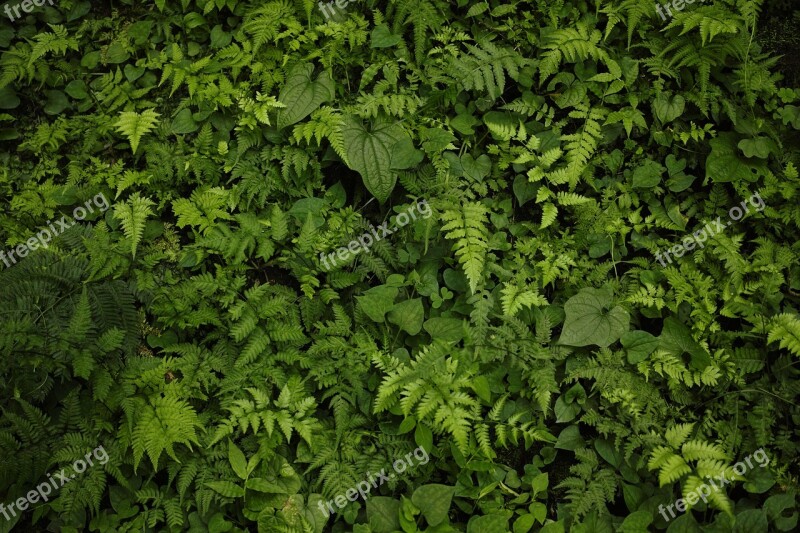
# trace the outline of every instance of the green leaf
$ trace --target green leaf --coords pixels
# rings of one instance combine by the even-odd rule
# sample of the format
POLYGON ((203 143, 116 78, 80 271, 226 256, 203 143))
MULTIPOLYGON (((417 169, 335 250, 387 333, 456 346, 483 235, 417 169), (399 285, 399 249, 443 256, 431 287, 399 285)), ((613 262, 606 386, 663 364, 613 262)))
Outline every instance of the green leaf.
POLYGON ((246 491, 241 487, 229 481, 213 481, 211 482, 206 482, 205 485, 213 490, 226 497, 231 498, 243 497, 246 491))
POLYGON ((424 152, 415 148, 410 137, 403 137, 401 140, 394 144, 391 150, 391 158, 390 169, 408 169, 416 166, 424 159, 424 152))
POLYGON ((81 80, 72 80, 65 88, 65 92, 73 98, 78 99, 82 99, 88 97, 87 87, 85 83, 81 80))
POLYGON ((491 172, 491 159, 485 154, 480 155, 476 160, 469 154, 463 154, 460 159, 461 166, 463 170, 464 176, 474 181, 481 182, 491 172))
POLYGON ((172 122, 171 127, 172 132, 176 134, 186 134, 195 132, 199 129, 199 125, 192 119, 192 112, 187 108, 183 108, 175 117, 172 122))
POLYGON ((677 95, 670 97, 668 93, 662 92, 657 96, 653 102, 653 109, 657 118, 664 124, 671 122, 683 114, 685 107, 685 100, 683 96, 677 95))
POLYGON ((769 519, 773 521, 776 527, 780 531, 795 531, 798 523, 798 513, 795 502, 795 495, 792 490, 790 493, 775 494, 766 499, 763 505, 763 509, 769 519))
POLYGON ((81 66, 86 68, 90 70, 94 69, 100 63, 101 57, 101 53, 98 51, 91 51, 84 55, 81 61, 81 66))
POLYGON ((413 429, 417 423, 416 419, 412 416, 408 416, 403 420, 398 428, 397 434, 403 434, 407 433, 413 429))
POLYGON ((628 515, 622 523, 618 531, 625 533, 648 533, 648 526, 652 523, 653 517, 651 513, 643 510, 642 511, 638 511, 628 515))
POLYGON ((594 440, 594 445, 599 455, 615 468, 619 468, 622 464, 623 458, 622 452, 609 441, 605 439, 598 438, 594 440))
POLYGON ((14 36, 15 32, 11 28, 5 27, 7 28, 0 29, 0 48, 5 49, 9 47, 14 36))
POLYGON ((535 519, 534 514, 524 514, 518 517, 514 524, 513 529, 513 533, 528 533, 531 529, 535 523, 535 519))
POLYGON ((298 63, 293 66, 288 75, 286 82, 279 95, 278 101, 286 105, 286 107, 278 111, 277 128, 282 128, 296 123, 309 115, 323 103, 334 98, 335 92, 335 85, 328 70, 318 76, 316 80, 312 80, 313 65, 309 63, 298 63))
POLYGON ((635 169, 633 173, 633 187, 638 188, 651 188, 656 186, 660 183, 662 175, 665 169, 662 165, 648 158, 646 161, 635 169))
POLYGON ((491 402, 491 392, 489 382, 486 376, 480 375, 472 379, 470 385, 474 392, 482 399, 488 403, 491 402))
POLYGON ((233 523, 226 520, 224 515, 221 513, 215 513, 208 522, 208 533, 225 533, 233 529, 233 523))
POLYGON ((581 412, 581 406, 576 403, 567 403, 563 396, 559 396, 554 405, 554 411, 557 417, 556 422, 559 423, 564 423, 572 420, 581 412))
POLYGON ((645 359, 658 347, 659 339, 647 332, 640 330, 635 330, 624 333, 621 338, 621 343, 626 350, 627 359, 630 364, 637 364, 645 359))
POLYGON ((453 134, 448 131, 441 128, 422 128, 419 134, 422 141, 422 147, 425 152, 429 154, 435 154, 440 152, 449 148, 454 149, 456 148, 451 145, 457 139, 453 134))
POLYGON ((117 130, 127 137, 131 145, 133 153, 136 153, 139 142, 143 135, 154 129, 158 121, 159 114, 151 109, 147 109, 139 113, 129 111, 121 112, 118 120, 114 125, 117 130))
POLYGON ((234 471, 239 478, 246 479, 248 475, 247 461, 243 452, 236 445, 233 441, 229 440, 228 443, 228 455, 229 461, 234 471))
POLYGON ((733 533, 767 533, 769 525, 767 518, 761 509, 750 509, 737 514, 735 517, 735 522, 733 530, 733 533))
POLYGON ((358 304, 368 317, 375 322, 383 322, 385 319, 385 315, 394 305, 394 300, 399 292, 397 288, 383 285, 375 287, 364 292, 363 296, 357 296, 356 299, 358 304))
POLYGON ((459 114, 454 118, 450 120, 450 126, 463 135, 471 135, 475 133, 475 131, 473 127, 480 124, 480 120, 476 119, 472 114, 464 112, 459 114))
POLYGON ((758 175, 752 172, 758 168, 740 158, 736 141, 736 135, 732 133, 724 133, 709 141, 711 152, 706 160, 706 175, 715 183, 746 181, 754 181, 758 179, 758 175))
POLYGON ((222 24, 218 24, 210 31, 210 47, 219 49, 228 46, 232 40, 232 34, 224 31, 222 24))
POLYGON ((545 472, 536 475, 531 481, 531 489, 534 495, 539 494, 545 492, 549 485, 549 474, 545 472))
POLYGON ((357 118, 351 117, 346 120, 343 130, 344 142, 349 167, 360 173, 368 190, 382 203, 388 199, 395 185, 397 176, 391 170, 391 148, 406 135, 396 124, 382 123, 374 126, 372 130, 367 130, 357 118))
POLYGON ((274 494, 289 494, 288 485, 280 480, 276 482, 261 478, 249 478, 246 483, 247 488, 260 492, 274 494))
MULTIPOLYGON (((562 520, 557 522, 550 522, 546 524, 540 529, 538 533, 565 533, 565 528, 562 520)), ((596 530, 589 530, 593 533, 600 533, 596 530)))
POLYGON ((413 494, 411 500, 414 505, 419 508, 430 526, 435 526, 441 523, 447 518, 452 499, 455 492, 455 487, 438 484, 427 484, 416 489, 413 494))
POLYGON ((138 45, 143 45, 148 42, 148 39, 154 25, 153 21, 149 20, 143 20, 135 22, 127 27, 126 32, 127 36, 133 39, 134 43, 138 45))
POLYGON ((626 483, 622 483, 623 498, 628 509, 630 512, 636 511, 644 498, 644 491, 637 486, 626 483))
POLYGON ((374 496, 368 499, 366 506, 367 510, 367 516, 372 533, 393 533, 400 530, 399 514, 401 502, 393 498, 381 496, 374 496))
POLYGON ((409 334, 414 335, 418 334, 421 330, 424 319, 424 310, 421 297, 416 299, 406 300, 394 305, 389 311, 387 316, 389 321, 398 326, 409 334))
POLYGON ((296 218, 298 224, 303 224, 307 219, 310 213, 313 222, 314 228, 319 228, 325 224, 325 219, 321 213, 324 208, 326 203, 324 199, 320 198, 301 198, 292 204, 292 206, 287 213, 296 218))
POLYGON ((143 67, 136 67, 130 64, 126 64, 123 70, 124 74, 126 78, 129 82, 133 82, 141 77, 145 73, 146 69, 143 67))
POLYGON ((52 115, 57 115, 62 113, 66 109, 70 107, 69 99, 67 97, 62 91, 54 90, 50 90, 45 92, 47 96, 47 102, 44 108, 45 113, 52 115))
POLYGON ((130 57, 130 55, 121 42, 117 41, 113 41, 109 46, 106 53, 106 62, 112 64, 120 64, 126 62, 130 57))
POLYGON ((415 443, 427 452, 428 451, 433 449, 433 435, 431 430, 423 423, 418 423, 415 430, 415 443))
POLYGON ((463 339, 464 331, 462 320, 454 318, 435 317, 425 321, 423 326, 426 332, 434 339, 439 339, 448 342, 457 342, 463 339))
POLYGON ((673 317, 667 317, 664 322, 664 325, 659 339, 661 348, 678 357, 682 357, 684 353, 690 354, 690 366, 695 369, 701 371, 711 364, 711 360, 709 355, 703 347, 693 339, 689 328, 673 317))
POLYGON ((754 157, 763 159, 767 159, 771 151, 770 148, 770 139, 762 136, 758 136, 753 138, 741 140, 738 144, 738 148, 741 149, 745 156, 749 158, 754 157))
POLYGON ((473 516, 469 521, 467 527, 467 533, 506 533, 509 531, 508 526, 508 517, 500 514, 490 514, 483 516, 473 516))
POLYGON ((389 28, 386 24, 381 24, 373 29, 371 36, 371 48, 386 48, 394 46, 402 41, 402 36, 398 35, 392 34, 389 28))
POLYGON ((562 449, 572 451, 579 447, 584 445, 585 443, 580 434, 579 427, 576 425, 570 425, 561 431, 554 446, 557 449, 562 449))
POLYGON ((755 468, 747 473, 747 481, 743 484, 743 488, 748 492, 752 494, 763 494, 775 485, 776 480, 771 471, 766 468, 755 468))
POLYGON ((535 197, 540 185, 538 184, 531 183, 527 177, 523 175, 517 175, 514 180, 512 189, 520 207, 535 197))
POLYGON ((629 329, 630 317, 629 312, 620 306, 615 307, 609 311, 605 311, 612 303, 612 292, 610 288, 597 289, 591 288, 585 288, 567 301, 564 307, 566 316, 559 343, 571 346, 578 346, 597 345, 605 348, 620 338, 629 329))

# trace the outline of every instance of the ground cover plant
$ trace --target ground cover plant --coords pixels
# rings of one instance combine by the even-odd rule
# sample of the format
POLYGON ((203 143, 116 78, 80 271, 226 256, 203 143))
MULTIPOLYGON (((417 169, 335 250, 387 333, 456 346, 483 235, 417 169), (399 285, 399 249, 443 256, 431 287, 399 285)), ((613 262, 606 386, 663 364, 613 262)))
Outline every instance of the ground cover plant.
POLYGON ((660 17, 652 0, 402 0, 319 3, 309 0, 173 0, 100 2, 23 0, 0 29, 0 531, 109 531, 438 533, 792 531, 799 527, 800 309, 800 95, 793 5, 749 0, 686 2, 660 17))

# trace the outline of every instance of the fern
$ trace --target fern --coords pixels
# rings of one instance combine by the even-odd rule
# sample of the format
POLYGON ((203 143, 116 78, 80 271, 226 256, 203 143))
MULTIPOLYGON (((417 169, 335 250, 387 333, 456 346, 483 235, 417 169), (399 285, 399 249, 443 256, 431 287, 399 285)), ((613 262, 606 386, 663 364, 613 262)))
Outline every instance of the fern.
POLYGON ((453 247, 459 260, 462 264, 473 294, 477 291, 483 277, 483 272, 488 246, 488 231, 486 227, 488 210, 481 203, 464 201, 461 206, 445 210, 442 214, 445 224, 442 228, 446 238, 457 240, 453 247))
POLYGON ((769 333, 767 339, 768 344, 778 341, 780 347, 789 350, 796 356, 800 357, 800 320, 795 315, 785 313, 774 316, 769 327, 769 333))
POLYGON ((177 398, 166 397, 162 398, 154 398, 147 402, 127 402, 127 408, 129 416, 133 415, 134 404, 138 420, 131 430, 134 459, 134 468, 137 468, 144 453, 147 452, 154 468, 158 467, 159 458, 164 451, 173 459, 178 460, 174 448, 174 444, 183 444, 191 448, 192 443, 199 445, 195 428, 200 426, 195 412, 188 403, 177 398))
POLYGON ((137 192, 130 197, 128 202, 124 203, 118 203, 114 209, 114 217, 119 220, 121 224, 126 237, 130 242, 130 248, 132 256, 135 257, 137 248, 143 236, 145 228, 147 217, 155 215, 151 208, 155 204, 150 199, 141 197, 137 192))
POLYGON ((119 132, 126 136, 131 145, 132 153, 136 153, 140 141, 143 136, 155 128, 160 115, 151 109, 148 109, 140 113, 130 111, 122 112, 114 125, 119 132))

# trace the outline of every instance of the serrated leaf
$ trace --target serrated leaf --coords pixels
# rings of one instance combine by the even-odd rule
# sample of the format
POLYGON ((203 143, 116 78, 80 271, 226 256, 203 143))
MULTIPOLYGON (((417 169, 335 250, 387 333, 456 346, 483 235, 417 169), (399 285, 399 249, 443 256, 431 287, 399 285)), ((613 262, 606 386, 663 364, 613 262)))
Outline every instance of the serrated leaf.
POLYGON ((206 482, 205 485, 213 490, 226 497, 231 498, 236 498, 244 496, 245 490, 241 487, 229 481, 213 481, 211 482, 206 482))

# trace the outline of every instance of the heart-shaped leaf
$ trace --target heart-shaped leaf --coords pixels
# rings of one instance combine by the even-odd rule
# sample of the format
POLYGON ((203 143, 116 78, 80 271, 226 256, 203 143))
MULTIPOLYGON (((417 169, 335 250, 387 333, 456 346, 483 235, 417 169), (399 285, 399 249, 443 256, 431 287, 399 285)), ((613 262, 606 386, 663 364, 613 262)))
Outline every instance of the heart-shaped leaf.
POLYGON ((635 364, 645 359, 658 347, 659 339, 647 332, 639 330, 626 332, 621 338, 621 344, 625 347, 628 361, 630 364, 635 364))
POLYGON ((566 317, 559 342, 566 345, 577 346, 597 345, 605 348, 620 338, 629 329, 630 317, 629 312, 620 306, 615 307, 609 311, 605 311, 612 303, 612 291, 608 288, 601 289, 585 288, 567 301, 564 307, 566 317))
POLYGON ((491 170, 491 161, 487 154, 482 154, 476 160, 469 154, 464 154, 460 159, 462 168, 465 176, 472 180, 480 182, 487 176, 488 176, 491 170))
POLYGON ((738 143, 738 147, 744 154, 748 158, 756 157, 762 159, 767 159, 770 153, 770 143, 768 138, 759 136, 749 139, 743 139, 738 143))
POLYGON ((361 296, 356 297, 357 303, 368 317, 375 322, 383 322, 386 313, 391 309, 394 304, 394 300, 398 293, 398 288, 383 285, 369 289, 361 296))
POLYGON ((657 162, 650 159, 647 159, 646 161, 635 169, 633 173, 633 187, 638 188, 651 188, 656 186, 660 183, 662 175, 665 169, 662 165, 657 162))
POLYGON ((347 164, 361 175, 368 190, 382 203, 388 199, 396 183, 396 174, 391 171, 391 148, 406 135, 397 125, 384 123, 377 125, 370 130, 366 129, 362 123, 354 117, 350 117, 343 128, 345 151, 348 159, 347 164))
POLYGON ((695 369, 701 371, 711 364, 710 356, 702 346, 694 340, 688 327, 673 317, 667 317, 664 321, 664 325, 659 340, 660 340, 659 347, 680 358, 685 353, 690 354, 690 366, 695 369))
POLYGON ((332 99, 335 93, 335 87, 329 72, 322 73, 315 81, 311 77, 314 67, 309 63, 298 63, 290 70, 287 80, 277 99, 287 106, 278 111, 278 127, 283 128, 298 122, 310 114, 324 102, 332 99))
POLYGON ((371 48, 385 48, 394 46, 399 43, 403 38, 399 35, 392 34, 387 25, 383 24, 378 26, 372 31, 371 38, 371 48))
POLYGON ((419 487, 414 492, 411 499, 413 504, 420 509, 426 520, 429 526, 435 526, 441 523, 447 518, 453 495, 455 491, 455 487, 438 484, 427 484, 419 487))
POLYGON ((658 119, 665 124, 670 122, 683 114, 685 107, 685 100, 683 96, 677 95, 670 97, 669 93, 660 93, 653 102, 653 108, 658 119))
POLYGON ((416 335, 421 331, 424 318, 424 310, 421 297, 416 299, 407 300, 394 305, 390 310, 387 315, 389 322, 393 323, 411 335, 416 335))
POLYGON ((13 89, 9 87, 0 88, 0 109, 13 109, 20 105, 20 100, 17 96, 13 89))
POLYGON ((713 182, 735 182, 744 180, 752 182, 758 179, 758 173, 753 172, 757 167, 742 159, 739 155, 735 135, 730 133, 724 133, 715 138, 710 140, 711 152, 706 160, 706 173, 713 182))
POLYGON ((402 138, 394 144, 391 150, 391 158, 390 169, 406 169, 411 168, 419 164, 424 157, 424 153, 414 147, 412 140, 407 136, 402 138))

